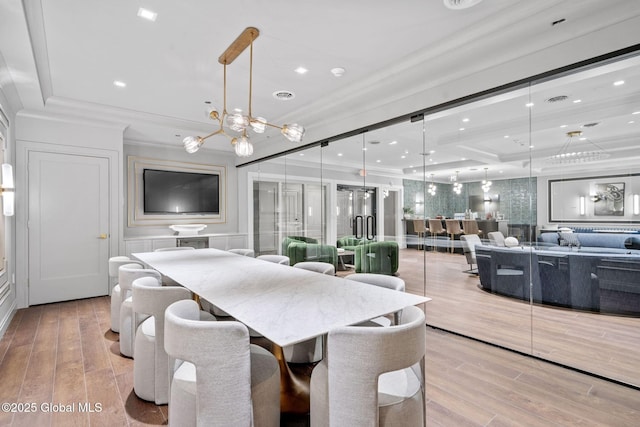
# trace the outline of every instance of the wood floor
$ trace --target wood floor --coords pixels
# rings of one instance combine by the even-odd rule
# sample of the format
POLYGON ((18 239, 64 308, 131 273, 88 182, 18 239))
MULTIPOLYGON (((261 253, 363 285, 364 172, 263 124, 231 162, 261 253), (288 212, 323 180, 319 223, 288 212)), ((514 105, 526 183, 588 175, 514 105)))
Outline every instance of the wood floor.
POLYGON ((399 275, 405 280, 408 292, 423 294, 433 299, 427 304, 426 315, 428 324, 549 360, 636 386, 640 386, 640 318, 609 315, 538 305, 531 306, 527 302, 488 293, 478 288, 479 277, 463 272, 468 269, 464 255, 442 252, 427 252, 404 248, 401 252, 399 275), (425 274, 423 265, 427 266, 425 274))
MULTIPOLYGON (((109 299, 104 297, 31 307, 17 312, 0 343, 0 402, 34 404, 35 412, 0 412, 0 426, 134 426, 167 424, 168 407, 142 401, 132 392, 133 360, 119 356, 117 335, 109 331, 109 299), (89 404, 96 412, 80 412, 81 405, 89 404), (52 412, 54 408, 72 410, 72 412, 52 412), (46 411, 51 404, 59 405, 46 411)), ((438 330, 427 327, 426 417, 428 426, 613 426, 638 426, 640 421, 640 391, 438 330)), ((300 424, 291 422, 287 426, 300 424)))

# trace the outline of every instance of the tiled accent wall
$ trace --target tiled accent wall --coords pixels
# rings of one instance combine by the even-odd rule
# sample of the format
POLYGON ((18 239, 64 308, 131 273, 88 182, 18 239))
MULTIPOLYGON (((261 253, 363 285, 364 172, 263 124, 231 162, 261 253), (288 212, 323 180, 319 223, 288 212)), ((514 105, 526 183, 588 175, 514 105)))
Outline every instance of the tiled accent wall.
MULTIPOLYGON (((483 193, 480 182, 464 183, 460 196, 454 193, 451 184, 436 183, 437 191, 435 197, 425 193, 425 187, 422 181, 408 180, 403 180, 404 192, 404 205, 413 208, 416 216, 433 217, 440 215, 451 217, 457 212, 463 212, 469 208, 469 196, 483 197, 483 193), (425 204, 419 202, 426 198, 425 204)), ((492 180, 493 184, 489 194, 495 199, 495 194, 499 195, 499 202, 489 204, 490 211, 499 211, 506 219, 515 224, 537 224, 537 182, 536 177, 501 180, 492 180)), ((478 212, 480 218, 484 218, 485 212, 478 212)))

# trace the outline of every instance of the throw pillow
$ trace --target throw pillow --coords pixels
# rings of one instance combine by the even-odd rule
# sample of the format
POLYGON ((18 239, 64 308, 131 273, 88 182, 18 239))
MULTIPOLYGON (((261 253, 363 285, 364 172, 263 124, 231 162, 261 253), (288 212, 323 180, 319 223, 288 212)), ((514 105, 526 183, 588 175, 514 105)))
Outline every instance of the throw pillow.
POLYGON ((560 233, 559 234, 559 240, 560 246, 579 247, 580 247, 580 243, 577 235, 571 232, 562 232, 560 233))
POLYGON ((640 237, 630 237, 625 240, 624 245, 626 249, 640 249, 640 237))

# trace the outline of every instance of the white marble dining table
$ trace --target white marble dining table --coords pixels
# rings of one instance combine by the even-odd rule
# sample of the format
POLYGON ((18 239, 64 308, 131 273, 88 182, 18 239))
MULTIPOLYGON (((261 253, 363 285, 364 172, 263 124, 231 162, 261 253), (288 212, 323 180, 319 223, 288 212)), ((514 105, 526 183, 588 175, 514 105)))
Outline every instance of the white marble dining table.
POLYGON ((210 248, 185 251, 172 251, 133 253, 134 257, 221 309, 274 343, 283 347, 327 334, 333 328, 355 324, 400 310, 404 307, 426 303, 430 298, 388 289, 239 255, 225 251, 210 248))

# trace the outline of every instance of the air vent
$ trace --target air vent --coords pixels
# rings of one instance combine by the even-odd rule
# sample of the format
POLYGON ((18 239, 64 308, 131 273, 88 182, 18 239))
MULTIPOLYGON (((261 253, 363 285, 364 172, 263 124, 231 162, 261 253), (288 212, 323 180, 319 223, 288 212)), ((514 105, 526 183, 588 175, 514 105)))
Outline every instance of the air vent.
POLYGON ((594 127, 600 124, 598 123, 600 122, 590 122, 592 123, 587 123, 582 126, 583 127, 587 128, 594 127))
POLYGON ((560 96, 555 96, 547 99, 546 102, 552 103, 561 102, 567 100, 569 97, 565 95, 558 95, 560 96))
POLYGON ((290 100, 294 98, 295 98, 295 94, 293 92, 284 90, 280 90, 273 93, 273 97, 279 100, 286 101, 290 100))
POLYGON ((367 142, 372 145, 376 145, 380 144, 380 141, 376 140, 372 140, 372 141, 367 142))

